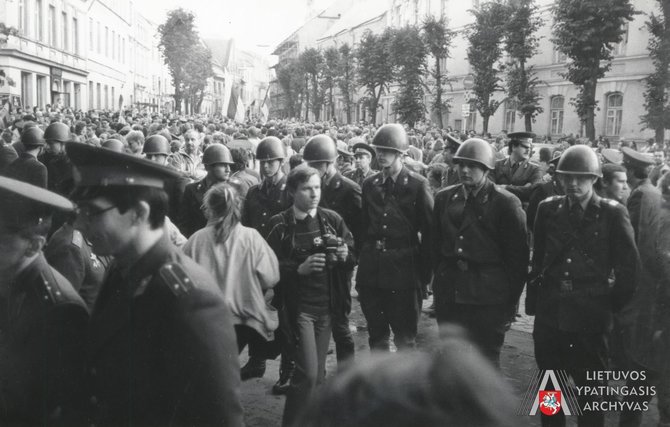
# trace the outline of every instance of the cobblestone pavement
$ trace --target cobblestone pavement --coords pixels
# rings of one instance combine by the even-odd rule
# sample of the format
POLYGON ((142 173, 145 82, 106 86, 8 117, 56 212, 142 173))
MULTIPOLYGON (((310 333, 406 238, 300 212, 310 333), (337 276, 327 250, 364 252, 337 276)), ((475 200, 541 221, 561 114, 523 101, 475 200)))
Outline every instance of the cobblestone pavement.
MULTIPOLYGON (((501 356, 501 371, 518 396, 525 392, 536 369, 531 332, 533 317, 523 314, 523 303, 519 315, 507 334, 501 356)), ((285 397, 271 395, 271 388, 278 377, 279 361, 268 361, 267 370, 264 378, 250 380, 243 383, 241 392, 247 426, 252 427, 280 426, 285 397)), ((354 337, 357 355, 365 355, 369 350, 365 320, 361 312, 358 300, 354 297, 350 323, 354 337)), ((437 325, 434 319, 422 313, 419 327, 418 346, 423 349, 432 349, 438 341, 437 325)), ((658 414, 654 400, 650 411, 645 415, 643 427, 657 426, 658 414)), ((332 376, 336 371, 336 361, 334 351, 334 345, 331 340, 332 353, 327 356, 327 373, 332 376)), ((518 426, 540 426, 539 417, 520 417, 518 426)), ((606 426, 616 426, 618 415, 611 412, 606 418, 606 426)), ((576 418, 569 417, 567 426, 577 426, 576 418)), ((241 366, 247 361, 246 351, 241 357, 241 366)), ((424 307, 428 307, 433 302, 431 299, 424 301, 424 307)), ((525 301, 522 295, 521 301, 525 301)))

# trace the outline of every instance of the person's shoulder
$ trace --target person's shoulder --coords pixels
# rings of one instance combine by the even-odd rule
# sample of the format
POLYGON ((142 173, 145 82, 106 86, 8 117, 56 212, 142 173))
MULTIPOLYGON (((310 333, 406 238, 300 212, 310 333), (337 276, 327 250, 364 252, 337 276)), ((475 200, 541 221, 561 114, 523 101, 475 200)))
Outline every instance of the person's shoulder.
POLYGON ((160 285, 171 295, 178 300, 188 300, 197 297, 202 294, 219 294, 219 291, 211 274, 185 254, 176 251, 159 269, 156 276, 160 285))
POLYGON ((341 215, 335 211, 327 208, 319 207, 318 206, 317 211, 317 212, 329 222, 334 222, 343 221, 343 219, 341 215))
POLYGON ((372 185, 376 185, 381 184, 381 179, 382 175, 381 171, 378 171, 364 179, 362 186, 363 188, 368 187, 372 185))
POLYGON ((547 198, 541 201, 539 205, 538 209, 551 209, 555 210, 562 206, 562 205, 566 200, 566 196, 556 195, 547 198))
POLYGON ((449 199, 457 192, 460 190, 463 185, 464 184, 455 184, 443 188, 438 191, 435 196, 435 201, 449 199))
POLYGON ((34 273, 32 276, 32 285, 37 293, 40 297, 41 301, 48 306, 75 305, 85 308, 86 306, 83 300, 75 290, 70 282, 59 272, 48 264, 45 259, 40 257, 29 268, 34 269, 34 273))
POLYGON ((359 185, 354 181, 350 178, 344 175, 341 175, 342 185, 344 188, 348 189, 352 189, 360 191, 361 189, 359 185))

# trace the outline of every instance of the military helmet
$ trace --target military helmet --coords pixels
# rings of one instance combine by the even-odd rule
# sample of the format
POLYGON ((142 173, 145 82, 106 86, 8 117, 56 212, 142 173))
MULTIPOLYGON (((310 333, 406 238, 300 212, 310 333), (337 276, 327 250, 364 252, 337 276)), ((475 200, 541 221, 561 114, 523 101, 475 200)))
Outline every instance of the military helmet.
POLYGON ((280 139, 276 137, 270 136, 260 141, 256 150, 256 157, 258 161, 279 160, 286 158, 284 146, 280 139))
POLYGON ((110 150, 121 153, 124 153, 126 148, 125 144, 121 141, 116 139, 109 139, 107 140, 101 144, 101 147, 110 150))
POLYGON ((402 125, 398 124, 386 124, 379 128, 375 134, 371 145, 375 148, 386 149, 397 151, 404 154, 409 148, 409 144, 407 134, 402 125))
POLYGON ((574 145, 565 150, 561 156, 557 166, 556 173, 563 174, 585 175, 589 175, 598 177, 602 177, 601 167, 596 153, 589 147, 585 145, 574 145))
POLYGON ((70 130, 68 126, 62 123, 58 122, 54 122, 49 125, 46 129, 44 133, 44 139, 48 142, 59 142, 64 143, 69 141, 70 137, 70 130))
POLYGON ((485 167, 486 169, 493 170, 495 167, 495 158, 493 150, 490 144, 485 140, 478 138, 472 138, 468 139, 460 145, 453 158, 455 162, 462 160, 470 161, 478 163, 485 167))
POLYGON ((156 134, 148 137, 145 142, 143 148, 143 153, 149 155, 171 155, 170 144, 165 137, 161 135, 156 134))
POLYGON ((303 150, 303 158, 305 162, 333 162, 337 159, 338 154, 335 142, 328 135, 319 134, 309 139, 303 150))
POLYGON ((209 145, 205 150, 203 154, 202 163, 205 165, 218 164, 216 163, 234 164, 230 151, 226 146, 218 143, 214 143, 216 144, 209 145))
POLYGON ((46 144, 43 131, 36 126, 32 126, 24 130, 21 134, 21 143, 26 147, 36 147, 43 146, 46 144))

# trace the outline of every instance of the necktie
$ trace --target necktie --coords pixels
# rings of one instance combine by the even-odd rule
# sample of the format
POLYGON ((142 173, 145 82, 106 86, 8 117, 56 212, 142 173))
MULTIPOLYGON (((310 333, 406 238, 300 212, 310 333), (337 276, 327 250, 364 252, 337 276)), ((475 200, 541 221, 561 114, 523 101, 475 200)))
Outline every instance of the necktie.
POLYGON ((576 202, 572 205, 570 212, 575 222, 579 224, 583 218, 584 212, 580 203, 576 202))
POLYGON ((513 174, 517 171, 519 164, 519 162, 517 162, 513 164, 511 170, 512 170, 512 174, 513 174))
POLYGON ((391 177, 388 177, 385 182, 384 184, 384 188, 385 200, 393 195, 394 186, 394 183, 391 177))

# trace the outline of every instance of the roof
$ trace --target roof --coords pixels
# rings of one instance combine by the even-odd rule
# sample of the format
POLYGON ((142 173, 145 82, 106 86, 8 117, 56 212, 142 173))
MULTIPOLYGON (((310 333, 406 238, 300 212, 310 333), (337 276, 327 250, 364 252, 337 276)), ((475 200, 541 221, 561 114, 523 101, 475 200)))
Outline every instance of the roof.
POLYGON ((344 31, 352 29, 381 16, 388 10, 388 4, 387 0, 367 0, 365 1, 360 1, 355 3, 353 7, 346 12, 338 21, 319 38, 319 40, 335 36, 344 31))
POLYGON ((217 63, 220 67, 224 68, 229 67, 232 57, 234 46, 234 39, 214 39, 211 38, 207 39, 203 39, 203 41, 210 50, 212 54, 212 60, 217 63))

